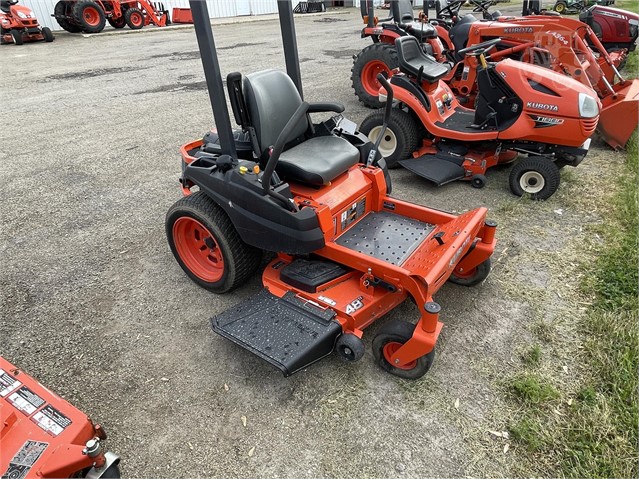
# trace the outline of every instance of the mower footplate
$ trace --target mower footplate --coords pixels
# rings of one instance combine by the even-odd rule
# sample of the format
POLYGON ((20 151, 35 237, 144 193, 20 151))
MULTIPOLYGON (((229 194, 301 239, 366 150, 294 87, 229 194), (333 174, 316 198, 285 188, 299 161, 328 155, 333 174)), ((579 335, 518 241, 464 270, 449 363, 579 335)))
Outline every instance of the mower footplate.
MULTIPOLYGON (((424 155, 418 158, 399 161, 400 165, 419 176, 431 181, 439 187, 447 183, 465 178, 465 169, 459 164, 448 159, 444 159, 433 155, 424 155)), ((463 158, 461 158, 459 163, 463 163, 463 158)))
POLYGON ((382 211, 383 212, 371 212, 359 222, 339 237, 335 242, 339 245, 397 266, 401 266, 405 261, 422 243, 434 229, 434 225, 426 223, 400 215, 382 211))
POLYGON ((288 376, 332 353, 337 338, 342 332, 341 325, 335 319, 336 313, 329 309, 324 309, 313 303, 299 298, 290 291, 280 298, 263 289, 258 295, 229 309, 211 320, 213 330, 224 337, 252 352, 279 369, 288 376))

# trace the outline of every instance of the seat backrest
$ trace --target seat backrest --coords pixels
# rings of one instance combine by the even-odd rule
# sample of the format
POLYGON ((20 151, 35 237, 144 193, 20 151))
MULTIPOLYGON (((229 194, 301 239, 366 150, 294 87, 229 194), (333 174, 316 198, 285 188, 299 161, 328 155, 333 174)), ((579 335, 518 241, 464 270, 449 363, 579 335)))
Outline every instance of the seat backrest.
POLYGON ((412 23, 414 20, 414 16, 412 6, 410 0, 396 0, 390 2, 391 4, 393 19, 396 23, 400 24, 407 23, 412 23))
POLYGON ((449 68, 443 64, 438 62, 424 52, 420 44, 416 38, 411 36, 406 36, 395 39, 395 45, 398 56, 399 70, 408 75, 417 77, 421 69, 422 80, 434 83, 449 72, 449 68))
MULTIPOLYGON (((278 70, 267 70, 250 74, 244 77, 243 90, 252 125, 255 129, 258 143, 262 153, 274 144, 285 126, 302 103, 299 93, 293 82, 287 74, 278 70)), ((291 140, 301 136, 309 129, 308 121, 305 116, 295 128, 291 135, 291 140)))

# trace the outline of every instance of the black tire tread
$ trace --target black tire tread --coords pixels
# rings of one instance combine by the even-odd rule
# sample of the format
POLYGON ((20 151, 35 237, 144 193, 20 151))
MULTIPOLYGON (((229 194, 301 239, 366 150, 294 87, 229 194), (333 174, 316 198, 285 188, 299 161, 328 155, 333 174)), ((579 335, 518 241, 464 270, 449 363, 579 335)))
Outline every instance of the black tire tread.
POLYGON ((561 179, 560 168, 552 161, 546 158, 538 156, 532 156, 524 159, 515 164, 511 170, 509 178, 509 185, 512 192, 519 197, 525 194, 519 183, 521 175, 528 171, 536 171, 542 174, 546 183, 543 189, 537 193, 531 195, 532 200, 545 200, 551 197, 555 193, 559 186, 561 179))
POLYGON ((141 25, 138 26, 132 23, 130 19, 133 14, 137 13, 143 17, 141 18, 144 18, 141 10, 136 7, 131 7, 126 10, 126 11, 124 15, 125 22, 128 27, 133 30, 143 29, 144 25, 144 20, 141 25))
POLYGON ((384 104, 376 97, 372 97, 364 88, 361 81, 361 75, 363 67, 372 60, 381 60, 392 70, 399 66, 399 62, 397 52, 394 46, 386 43, 375 43, 365 48, 355 57, 351 71, 351 81, 355 94, 364 105, 369 108, 381 108, 384 104))
POLYGON ((468 287, 474 286, 482 282, 487 278, 491 271, 491 259, 489 258, 477 266, 475 275, 469 278, 457 277, 454 273, 449 277, 448 281, 455 284, 468 287))
POLYGON ((72 9, 74 22, 76 24, 81 28, 81 30, 87 33, 98 33, 102 31, 106 24, 106 18, 104 12, 100 6, 100 5, 93 1, 89 0, 81 0, 74 4, 72 9), (100 21, 98 25, 94 26, 88 25, 84 19, 83 13, 85 8, 89 6, 97 9, 100 14, 100 21))
POLYGON ((423 356, 417 359, 417 365, 412 370, 405 370, 396 368, 387 362, 383 354, 383 348, 386 343, 390 341, 395 341, 403 343, 407 342, 412 336, 416 326, 415 324, 399 320, 393 320, 382 327, 375 337, 372 344, 374 357, 378 365, 387 372, 404 379, 416 380, 425 375, 431 367, 435 356, 435 349, 423 356))
MULTIPOLYGON (((172 233, 169 227, 169 220, 172 214, 181 210, 196 214, 199 220, 204 220, 205 226, 210 227, 206 223, 213 224, 218 227, 223 237, 215 240, 225 241, 230 258, 225 257, 225 262, 229 268, 227 276, 221 285, 212 287, 210 283, 206 283, 193 276, 182 264, 178 259, 178 262, 192 279, 203 288, 219 293, 229 292, 245 282, 253 275, 260 263, 262 254, 261 250, 244 243, 237 232, 230 219, 223 209, 218 205, 203 192, 196 192, 177 201, 168 211, 166 217, 166 233, 174 255, 177 260, 178 256, 170 240, 172 233)), ((222 248, 224 254, 226 248, 222 248)))
POLYGON ((69 20, 67 14, 67 8, 68 6, 66 0, 61 0, 56 3, 54 10, 54 15, 56 16, 56 20, 62 29, 71 33, 77 33, 81 32, 81 28, 70 21, 69 20), (61 16, 66 18, 58 18, 61 16))
MULTIPOLYGON (((416 122, 410 114, 394 107, 391 113, 391 117, 388 123, 388 128, 394 132, 398 141, 398 149, 389 157, 385 158, 389 169, 393 169, 399 167, 399 161, 409 158, 418 147, 421 139, 420 131, 416 122)), ((358 130, 366 135, 375 127, 383 125, 384 114, 383 110, 370 113, 362 122, 358 130)))
POLYGON ((12 30, 11 32, 11 36, 13 40, 14 44, 18 46, 23 45, 24 41, 23 33, 20 31, 16 30, 12 30))
POLYGON ((44 38, 45 42, 53 42, 55 38, 51 30, 47 27, 43 27, 41 31, 44 38))

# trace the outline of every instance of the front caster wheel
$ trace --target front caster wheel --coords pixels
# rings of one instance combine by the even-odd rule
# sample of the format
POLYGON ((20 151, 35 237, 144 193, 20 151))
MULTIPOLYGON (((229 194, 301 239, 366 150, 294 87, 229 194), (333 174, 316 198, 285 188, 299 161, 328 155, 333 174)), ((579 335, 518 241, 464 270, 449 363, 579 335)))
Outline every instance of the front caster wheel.
POLYGON ((482 174, 477 174, 471 177, 471 186, 479 189, 485 187, 487 181, 486 177, 482 174))
POLYGON ((510 173, 509 182, 511 190, 515 195, 520 196, 527 194, 534 200, 544 200, 549 198, 555 193, 559 186, 560 182, 560 171, 556 164, 552 161, 546 158, 537 156, 533 156, 522 160, 513 167, 510 173))
POLYGON ((434 349, 427 354, 403 366, 394 366, 391 362, 392 355, 411 338, 415 329, 416 325, 405 321, 393 321, 386 324, 376 336, 373 341, 373 351, 376 362, 383 369, 393 375, 406 379, 417 380, 426 374, 430 368, 433 362, 435 354, 434 349))
POLYGON ((189 277, 201 287, 217 293, 224 293, 230 291, 246 281, 256 271, 261 259, 261 251, 243 242, 226 213, 211 199, 202 192, 197 192, 176 202, 167 213, 165 225, 167 238, 171 249, 177 261, 189 277))
POLYGON ((449 278, 449 282, 464 286, 473 286, 478 284, 487 278, 491 270, 491 260, 489 258, 476 267, 466 271, 454 271, 449 278))
POLYGON ((350 333, 345 333, 338 338, 335 349, 340 358, 348 362, 355 362, 360 360, 364 356, 365 350, 364 344, 360 338, 350 333))

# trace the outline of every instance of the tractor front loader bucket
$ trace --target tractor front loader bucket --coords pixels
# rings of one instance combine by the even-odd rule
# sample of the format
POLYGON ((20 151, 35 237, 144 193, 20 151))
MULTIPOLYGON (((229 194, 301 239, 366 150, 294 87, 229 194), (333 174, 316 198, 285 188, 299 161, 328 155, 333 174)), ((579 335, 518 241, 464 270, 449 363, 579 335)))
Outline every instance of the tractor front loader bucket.
POLYGON ((633 132, 637 128, 639 121, 639 79, 622 81, 614 85, 615 94, 607 95, 601 99, 602 105, 597 131, 608 144, 615 149, 624 149, 633 132))

